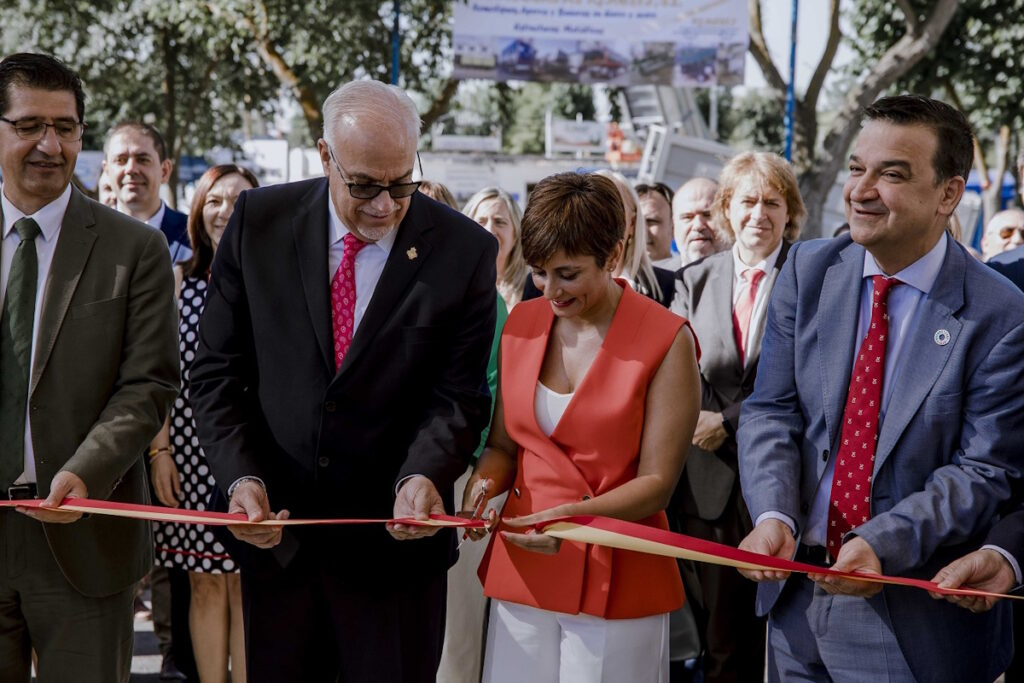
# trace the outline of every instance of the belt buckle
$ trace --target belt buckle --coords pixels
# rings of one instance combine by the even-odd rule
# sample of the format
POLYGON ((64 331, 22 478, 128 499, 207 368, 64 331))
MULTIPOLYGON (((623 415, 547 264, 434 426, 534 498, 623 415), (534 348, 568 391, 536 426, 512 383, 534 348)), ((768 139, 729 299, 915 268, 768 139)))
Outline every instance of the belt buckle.
POLYGON ((23 484, 15 484, 8 487, 7 492, 8 500, 27 500, 35 497, 35 485, 28 483, 23 484))

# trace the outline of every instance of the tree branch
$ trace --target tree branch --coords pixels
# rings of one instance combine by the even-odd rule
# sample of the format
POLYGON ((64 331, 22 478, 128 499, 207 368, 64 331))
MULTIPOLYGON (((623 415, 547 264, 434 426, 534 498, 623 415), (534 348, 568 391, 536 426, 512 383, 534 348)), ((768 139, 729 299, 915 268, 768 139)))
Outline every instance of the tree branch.
POLYGON ((831 0, 829 32, 824 51, 806 90, 803 99, 804 104, 813 110, 817 109, 817 101, 827 75, 831 69, 842 35, 839 20, 839 0, 831 0))
POLYGON ((422 115, 421 120, 422 121, 421 130, 428 130, 441 115, 448 111, 449 105, 457 90, 460 80, 449 77, 442 88, 438 96, 432 103, 427 112, 422 115))
POLYGON ((907 35, 915 35, 920 27, 919 20, 916 12, 912 6, 910 0, 895 0, 896 5, 900 9, 904 16, 904 21, 906 28, 907 35))
POLYGON ((957 9, 959 0, 936 0, 928 18, 916 33, 905 35, 885 52, 868 75, 851 89, 844 104, 833 120, 821 148, 810 168, 800 175, 800 189, 807 203, 811 219, 820 219, 823 206, 853 141, 860 129, 858 124, 864 107, 873 102, 882 91, 896 81, 935 48, 957 9))
POLYGON ((749 51, 759 66, 769 86, 776 91, 777 96, 784 98, 787 86, 772 60, 764 38, 761 16, 760 0, 748 0, 748 11, 750 18, 750 34, 749 51))

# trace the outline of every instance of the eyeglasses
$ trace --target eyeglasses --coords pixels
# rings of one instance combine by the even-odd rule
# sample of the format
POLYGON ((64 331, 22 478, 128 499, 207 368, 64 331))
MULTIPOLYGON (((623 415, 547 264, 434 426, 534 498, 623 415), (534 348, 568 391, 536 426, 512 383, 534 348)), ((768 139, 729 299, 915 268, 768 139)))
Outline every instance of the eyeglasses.
MULTIPOLYGON (((352 198, 363 200, 374 200, 382 191, 387 191, 392 199, 408 198, 416 192, 421 183, 415 182, 392 184, 387 186, 376 184, 353 183, 345 181, 345 175, 336 159, 332 147, 328 145, 329 154, 337 169, 343 181, 348 188, 352 198)), ((417 159, 421 178, 423 174, 421 162, 417 151, 417 159)))
POLYGON ((47 123, 39 119, 27 119, 11 120, 0 116, 0 120, 11 125, 20 139, 32 141, 37 141, 43 138, 48 127, 52 127, 58 139, 64 142, 76 142, 81 140, 87 125, 86 123, 64 120, 59 120, 54 123, 47 123))
POLYGON ((1023 241, 1024 239, 1024 226, 1008 226, 1000 229, 998 233, 1002 240, 1010 240, 1016 232, 1023 241))
POLYGON ((649 193, 655 193, 661 196, 671 205, 673 201, 674 193, 669 187, 659 182, 654 184, 638 183, 634 188, 640 198, 649 193))

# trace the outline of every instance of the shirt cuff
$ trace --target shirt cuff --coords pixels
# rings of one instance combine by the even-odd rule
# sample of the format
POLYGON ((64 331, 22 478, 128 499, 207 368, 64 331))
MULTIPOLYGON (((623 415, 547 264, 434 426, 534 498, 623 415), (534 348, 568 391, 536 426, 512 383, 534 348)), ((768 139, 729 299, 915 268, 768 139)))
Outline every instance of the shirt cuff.
POLYGON ((227 496, 229 501, 235 490, 240 484, 246 481, 256 481, 266 492, 266 487, 265 483, 261 478, 254 476, 244 476, 235 480, 227 489, 227 496))
POLYGON ((414 477, 421 476, 426 476, 419 474, 412 474, 405 477, 398 481, 395 487, 394 491, 396 498, 399 491, 403 484, 410 479, 414 477))
POLYGON ((794 520, 783 513, 775 511, 766 511, 757 517, 755 523, 755 527, 765 520, 774 519, 782 522, 788 527, 795 538, 797 535, 797 528, 794 520))
POLYGON ((996 545, 986 544, 981 549, 993 550, 1001 555, 1007 560, 1014 572, 1016 584, 1019 587, 1023 582, 1021 568, 1013 555, 1004 549, 996 545))

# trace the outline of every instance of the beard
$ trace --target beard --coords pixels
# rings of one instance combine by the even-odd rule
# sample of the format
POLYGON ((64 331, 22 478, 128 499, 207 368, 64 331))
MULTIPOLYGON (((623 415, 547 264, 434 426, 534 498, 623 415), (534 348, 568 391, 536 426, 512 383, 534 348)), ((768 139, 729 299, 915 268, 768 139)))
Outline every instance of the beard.
POLYGON ((382 239, 394 231, 396 227, 395 225, 378 228, 371 228, 359 227, 352 230, 355 233, 369 242, 376 242, 382 239))

